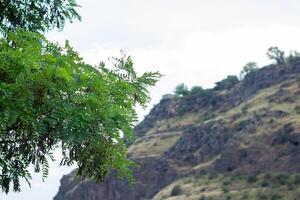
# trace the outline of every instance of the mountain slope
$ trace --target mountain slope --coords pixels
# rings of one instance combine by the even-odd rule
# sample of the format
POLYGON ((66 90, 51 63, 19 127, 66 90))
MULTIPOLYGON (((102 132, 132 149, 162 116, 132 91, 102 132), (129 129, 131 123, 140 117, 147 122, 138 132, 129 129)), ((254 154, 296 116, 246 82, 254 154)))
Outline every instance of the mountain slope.
POLYGON ((168 97, 161 100, 135 129, 138 138, 128 149, 129 157, 141 165, 133 171, 137 182, 132 188, 126 181, 116 179, 116 174, 112 173, 104 183, 95 184, 88 180, 82 180, 74 177, 74 173, 63 177, 59 191, 54 200, 75 200, 79 199, 94 200, 103 199, 107 200, 172 199, 189 199, 210 198, 221 199, 231 195, 233 199, 255 199, 264 191, 268 194, 265 199, 271 198, 276 189, 289 191, 281 198, 293 199, 299 191, 291 188, 297 186, 297 174, 300 170, 300 61, 288 64, 267 66, 249 74, 241 81, 236 83, 229 88, 216 88, 209 90, 204 94, 197 94, 180 97, 168 97), (290 180, 289 186, 279 185, 272 179, 268 186, 262 187, 259 183, 267 180, 265 173, 271 173, 271 177, 284 176, 290 180), (227 189, 222 190, 222 183, 228 179, 233 180, 227 189), (213 186, 208 192, 200 190, 204 183, 213 186), (207 174, 217 174, 217 178, 205 182, 207 174), (248 183, 248 177, 256 177, 256 184, 248 183), (178 192, 172 195, 172 189, 177 185, 178 192), (197 182, 201 182, 202 186, 197 186, 197 182))

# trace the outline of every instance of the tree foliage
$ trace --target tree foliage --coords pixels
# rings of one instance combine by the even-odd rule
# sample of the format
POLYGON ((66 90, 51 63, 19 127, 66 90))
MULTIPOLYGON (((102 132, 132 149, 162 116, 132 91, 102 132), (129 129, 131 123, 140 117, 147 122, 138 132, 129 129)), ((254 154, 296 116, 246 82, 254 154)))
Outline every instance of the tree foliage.
POLYGON ((271 59, 274 59, 275 60, 277 64, 284 64, 285 62, 284 53, 285 52, 281 50, 277 47, 270 47, 267 52, 267 56, 271 59))
POLYGON ((189 91, 187 87, 184 83, 180 83, 182 84, 177 85, 174 91, 175 95, 181 96, 185 96, 189 94, 189 91))
POLYGON ((248 62, 243 68, 241 72, 240 73, 240 79, 243 79, 246 75, 251 73, 257 70, 258 70, 257 63, 255 62, 248 62))
POLYGON ((289 56, 287 57, 287 61, 288 63, 292 63, 300 60, 300 53, 299 52, 295 50, 291 50, 289 56))
POLYGON ((96 66, 87 65, 78 55, 67 42, 64 47, 46 40, 41 34, 17 30, 19 31, 8 33, 8 38, 0 40, 0 184, 4 192, 8 192, 12 183, 14 192, 20 190, 19 180, 23 178, 30 183, 31 176, 28 170, 29 166, 34 166, 35 172, 42 171, 44 178, 48 173, 48 162, 54 159, 52 154, 55 149, 61 149, 62 155, 61 165, 70 165, 77 162, 78 168, 78 174, 98 181, 103 179, 111 169, 117 169, 121 176, 132 177, 129 168, 133 163, 126 158, 126 148, 123 139, 132 137, 132 129, 138 118, 134 108, 136 104, 144 105, 149 99, 147 87, 154 85, 160 76, 158 72, 146 72, 140 76, 135 72, 131 58, 124 56, 113 59, 113 68, 107 68, 104 62, 96 66))
POLYGON ((191 89, 190 93, 189 91, 190 95, 200 95, 206 91, 205 89, 204 89, 200 86, 193 86, 191 89))
POLYGON ((215 83, 216 85, 214 89, 221 90, 225 89, 229 89, 233 87, 233 85, 237 84, 239 81, 237 77, 238 76, 232 75, 228 75, 230 76, 226 76, 228 77, 220 81, 215 83))
POLYGON ((0 30, 4 33, 9 30, 15 30, 18 28, 22 28, 25 30, 37 32, 43 32, 49 29, 56 27, 61 29, 64 25, 67 20, 71 21, 75 19, 81 19, 76 10, 78 6, 75 0, 0 0, 0 30))

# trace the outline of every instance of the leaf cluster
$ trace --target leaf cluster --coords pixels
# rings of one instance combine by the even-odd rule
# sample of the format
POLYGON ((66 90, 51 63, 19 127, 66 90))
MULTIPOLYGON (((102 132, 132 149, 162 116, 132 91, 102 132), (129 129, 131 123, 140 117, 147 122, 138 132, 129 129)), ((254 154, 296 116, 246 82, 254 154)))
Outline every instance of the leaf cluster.
POLYGON ((189 91, 187 86, 183 83, 180 83, 182 84, 177 85, 174 91, 174 94, 177 96, 185 96, 189 94, 189 91))
POLYGON ((67 41, 64 47, 48 41, 40 34, 19 30, 8 33, 8 38, 0 39, 0 175, 0 185, 5 193, 9 192, 11 183, 15 192, 20 190, 19 179, 24 178, 29 184, 31 176, 27 169, 33 165, 36 172, 43 171, 43 177, 48 176, 48 162, 54 159, 53 154, 54 149, 61 149, 62 155, 61 165, 71 165, 76 162, 78 166, 78 174, 99 181, 103 180, 111 169, 117 169, 120 176, 132 178, 130 168, 133 163, 126 158, 126 148, 123 138, 132 138, 132 129, 137 121, 137 115, 134 108, 136 104, 145 105, 149 99, 148 86, 154 85, 161 75, 157 72, 146 72, 140 76, 134 71, 132 59, 124 55, 120 58, 113 59, 113 68, 106 67, 105 63, 100 63, 97 67, 86 64, 72 48, 67 41))
POLYGON ((76 10, 78 6, 75 0, 0 0, 0 31, 5 34, 8 31, 13 31, 19 28, 30 31, 39 32, 43 32, 50 29, 55 28, 62 29, 66 21, 71 21, 71 22, 75 19, 80 19, 80 17, 76 10))
POLYGON ((249 62, 246 64, 245 65, 240 73, 240 80, 244 79, 245 76, 258 70, 258 67, 256 62, 249 62))
POLYGON ((293 63, 299 61, 300 57, 300 53, 299 52, 295 50, 291 50, 287 58, 286 59, 288 63, 293 63))
POLYGON ((285 62, 285 58, 284 56, 285 52, 281 50, 277 47, 270 47, 267 52, 267 55, 269 59, 272 59, 276 61, 276 64, 281 65, 279 64, 284 64, 285 62))

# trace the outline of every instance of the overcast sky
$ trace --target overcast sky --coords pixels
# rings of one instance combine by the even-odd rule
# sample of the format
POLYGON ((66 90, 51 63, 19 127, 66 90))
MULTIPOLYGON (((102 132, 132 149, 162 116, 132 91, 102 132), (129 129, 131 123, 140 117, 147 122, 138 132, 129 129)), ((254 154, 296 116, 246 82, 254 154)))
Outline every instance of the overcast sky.
MULTIPOLYGON (((121 49, 131 56, 135 64, 136 70, 141 73, 147 71, 159 71, 165 75, 157 85, 150 90, 152 99, 149 108, 154 104, 159 102, 162 95, 173 91, 176 85, 183 82, 189 86, 198 85, 208 88, 213 86, 215 82, 220 80, 231 74, 238 74, 243 66, 250 61, 256 61, 260 67, 272 62, 266 58, 266 50, 273 45, 287 52, 292 49, 300 49, 300 0, 294 0, 194 0, 82 0, 78 2, 82 7, 78 10, 82 17, 82 22, 76 22, 72 24, 66 24, 63 32, 53 31, 46 35, 52 41, 58 41, 62 43, 67 38, 75 48, 88 63, 97 64, 101 61, 106 61, 110 56, 119 57, 121 49)), ((0 194, 0 199, 7 200, 51 200, 58 190, 60 178, 71 170, 70 168, 58 168, 55 162, 50 169, 49 178, 43 183, 40 176, 34 177, 32 188, 24 186, 21 193, 17 194, 9 193, 9 195, 0 194)), ((140 109, 138 111, 141 118, 147 113, 149 109, 144 111, 140 109)))

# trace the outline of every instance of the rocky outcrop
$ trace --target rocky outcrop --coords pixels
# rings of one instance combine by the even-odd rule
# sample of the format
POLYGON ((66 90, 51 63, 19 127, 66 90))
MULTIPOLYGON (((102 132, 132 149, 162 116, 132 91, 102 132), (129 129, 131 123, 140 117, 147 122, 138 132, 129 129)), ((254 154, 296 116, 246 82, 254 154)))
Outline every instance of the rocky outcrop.
POLYGON ((231 94, 237 93, 237 95, 241 97, 244 100, 255 94, 258 90, 272 86, 284 81, 297 77, 299 77, 300 69, 300 62, 296 62, 292 64, 280 65, 270 65, 262 68, 247 75, 241 83, 240 86, 231 94))
POLYGON ((247 147, 243 147, 238 144, 240 140, 231 141, 226 148, 222 151, 221 157, 211 166, 210 165, 212 171, 220 173, 247 174, 257 174, 262 172, 285 173, 300 173, 300 163, 298 160, 300 156, 300 150, 299 146, 300 138, 300 133, 295 131, 291 124, 287 124, 275 132, 257 138, 257 140, 247 147))
POLYGON ((130 157, 140 166, 132 170, 137 183, 131 187, 126 180, 117 179, 116 173, 112 173, 103 183, 96 184, 91 181, 74 177, 74 172, 62 178, 60 189, 54 200, 134 200, 151 199, 163 188, 180 178, 188 175, 192 176, 207 172, 235 175, 244 175, 268 172, 300 172, 300 126, 299 117, 300 87, 297 81, 300 74, 300 61, 289 65, 271 65, 249 74, 241 81, 225 91, 211 89, 208 96, 192 95, 180 98, 165 98, 161 100, 135 129, 139 142, 154 139, 163 133, 151 131, 151 137, 145 134, 150 130, 155 130, 158 123, 172 118, 174 123, 181 123, 191 114, 198 117, 193 124, 177 127, 173 123, 171 127, 165 126, 164 132, 182 131, 180 138, 167 150, 158 155, 130 157), (262 93, 265 89, 273 90, 266 95, 258 95, 258 92, 262 93))
POLYGON ((186 162, 190 164, 196 164, 202 162, 204 162, 209 159, 219 154, 224 148, 227 143, 231 138, 235 136, 235 133, 227 126, 220 121, 218 122, 213 122, 201 125, 197 127, 191 128, 185 132, 175 145, 168 150, 164 155, 165 157, 173 159, 179 162, 186 162))
POLYGON ((146 132, 150 129, 154 127, 155 122, 156 122, 163 119, 174 117, 176 114, 175 106, 176 104, 176 99, 172 99, 168 98, 169 99, 162 99, 158 105, 154 106, 154 107, 141 123, 138 124, 134 129, 135 132, 137 137, 141 137, 145 135, 146 132))
POLYGON ((184 175, 184 171, 179 171, 167 160, 160 157, 141 158, 134 161, 140 166, 134 170, 135 184, 131 185, 125 180, 118 179, 115 173, 111 174, 103 183, 96 184, 91 181, 83 180, 79 178, 75 178, 75 172, 63 177, 61 181, 61 186, 59 191, 54 200, 80 200, 84 199, 93 200, 126 200, 130 199, 134 200, 143 199, 149 199, 159 192, 161 188, 162 188, 170 183, 180 176, 184 175))
MULTIPOLYGON (((245 76, 243 81, 236 84, 225 94, 215 89, 211 89, 208 95, 191 95, 183 97, 179 100, 175 98, 162 99, 160 103, 153 107, 153 108, 143 121, 135 127, 135 132, 139 137, 144 135, 147 131, 153 127, 157 121, 171 117, 184 115, 186 113, 202 111, 203 109, 209 112, 213 112, 219 109, 224 112, 242 103, 254 95, 260 90, 294 78, 300 77, 300 61, 289 65, 271 65, 264 67, 245 76)), ((276 99, 280 95, 285 95, 281 92, 274 97, 276 99)), ((291 96, 289 95, 284 97, 290 100, 291 96)))

